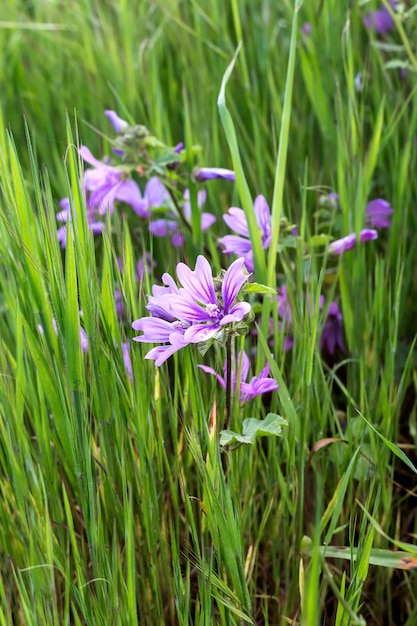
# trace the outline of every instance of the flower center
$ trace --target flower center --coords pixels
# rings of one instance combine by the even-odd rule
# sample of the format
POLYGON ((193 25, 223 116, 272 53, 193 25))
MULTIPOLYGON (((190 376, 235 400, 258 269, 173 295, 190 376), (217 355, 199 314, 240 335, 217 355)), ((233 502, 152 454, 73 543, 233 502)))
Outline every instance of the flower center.
POLYGON ((172 327, 176 330, 182 332, 183 334, 187 327, 183 322, 177 320, 172 323, 172 327))
POLYGON ((220 308, 217 304, 210 303, 205 305, 205 310, 209 317, 214 319, 218 319, 222 316, 222 312, 220 308))

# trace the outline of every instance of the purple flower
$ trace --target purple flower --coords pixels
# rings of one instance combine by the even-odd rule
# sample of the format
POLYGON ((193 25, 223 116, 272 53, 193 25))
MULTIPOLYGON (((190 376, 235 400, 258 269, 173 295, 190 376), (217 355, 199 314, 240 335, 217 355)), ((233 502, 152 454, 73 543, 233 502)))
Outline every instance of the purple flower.
MULTIPOLYGON (((183 245, 184 241, 184 236, 180 229, 180 225, 176 219, 176 216, 170 212, 167 215, 169 219, 162 218, 152 221, 149 225, 149 230, 154 236, 158 237, 171 236, 171 242, 175 248, 183 245)), ((187 222, 191 224, 191 204, 189 200, 190 195, 188 189, 184 191, 183 215, 187 222)), ((215 216, 204 211, 201 216, 201 227, 203 231, 207 230, 216 220, 215 216)), ((206 199, 207 193, 205 189, 198 192, 198 207, 200 210, 206 199)))
POLYGON ((394 212, 388 201, 381 199, 375 199, 368 203, 366 211, 366 224, 373 227, 377 229, 384 228, 389 228, 392 223, 391 216, 394 212))
POLYGON ((130 205, 135 212, 141 217, 148 217, 147 205, 143 199, 139 188, 135 181, 128 178, 125 171, 99 161, 94 157, 86 146, 82 146, 78 151, 82 159, 94 167, 94 169, 87 169, 84 173, 84 185, 86 190, 90 192, 89 199, 90 206, 97 206, 100 214, 104 214, 108 210, 111 214, 114 209, 114 201, 118 200, 130 205))
POLYGON ((127 128, 129 127, 129 123, 122 119, 117 115, 115 111, 111 110, 105 110, 105 114, 106 116, 112 124, 117 133, 121 133, 127 128))
MULTIPOLYGON (((259 375, 252 378, 248 384, 246 381, 250 366, 249 358, 245 352, 239 352, 237 362, 232 363, 232 373, 231 380, 233 392, 236 392, 237 386, 237 380, 240 370, 240 402, 247 402, 257 396, 269 392, 276 391, 279 387, 275 380, 269 377, 269 363, 262 369, 259 375)), ((226 389, 226 376, 227 364, 225 360, 223 368, 224 374, 222 378, 213 368, 203 365, 198 365, 203 371, 215 376, 223 388, 226 389)))
MULTIPOLYGON (((320 339, 320 346, 322 350, 326 350, 332 356, 337 348, 344 352, 345 349, 343 339, 343 318, 340 310, 336 302, 331 302, 328 310, 328 314, 320 339)), ((320 311, 324 306, 324 297, 320 295, 320 311)))
POLYGON ((220 178, 235 181, 236 177, 234 171, 228 169, 220 168, 195 168, 193 172, 193 177, 195 181, 199 182, 203 182, 208 180, 220 178))
POLYGON ((225 326, 242 320, 251 310, 250 304, 246 302, 236 302, 240 290, 247 281, 248 277, 243 271, 244 259, 240 258, 233 262, 223 277, 221 288, 221 298, 216 293, 216 287, 212 275, 211 266, 205 257, 199 255, 194 272, 182 262, 177 265, 176 273, 181 284, 178 295, 174 294, 165 296, 165 300, 176 317, 190 324, 183 334, 188 343, 199 343, 217 337, 225 326))
POLYGON ((307 22, 305 22, 302 27, 302 34, 306 37, 307 37, 311 34, 312 30, 312 26, 311 23, 307 22))
POLYGON ((141 318, 132 324, 133 328, 145 333, 133 339, 140 342, 163 343, 168 345, 159 346, 151 350, 144 358, 155 359, 155 365, 159 366, 175 352, 190 343, 199 343, 218 337, 227 325, 240 322, 251 309, 250 303, 236 301, 239 293, 248 277, 243 271, 244 259, 237 259, 224 274, 219 294, 216 288, 209 262, 202 256, 198 256, 194 272, 182 262, 177 265, 176 271, 181 287, 177 286, 173 278, 168 274, 164 274, 162 279, 165 286, 153 286, 152 293, 148 300, 147 308, 154 317, 141 318))
MULTIPOLYGON (((67 224, 57 229, 57 234, 58 240, 62 248, 66 248, 67 226, 72 221, 69 198, 63 198, 59 203, 62 209, 56 216, 56 219, 61 222, 65 222, 67 224)), ((96 212, 95 208, 91 206, 88 199, 86 200, 87 220, 88 227, 92 232, 94 234, 101 234, 105 226, 105 223, 101 221, 97 221, 96 212)))
MULTIPOLYGON (((243 256, 247 268, 249 272, 253 272, 254 266, 252 249, 248 225, 245 213, 241 208, 232 207, 228 210, 228 214, 224 215, 223 219, 229 227, 241 236, 227 235, 220 240, 224 248, 224 253, 229 254, 234 253, 243 256)), ((269 207, 266 200, 263 195, 258 195, 255 200, 254 205, 254 211, 261 234, 263 249, 268 249, 271 239, 271 216, 269 207)))
MULTIPOLYGON (((389 32, 395 26, 395 22, 389 11, 385 5, 381 4, 379 8, 375 11, 367 14, 363 21, 366 28, 370 29, 374 29, 377 33, 381 34, 385 34, 389 32)), ((390 5, 393 9, 397 4, 397 0, 390 0, 390 5)))
MULTIPOLYGON (((356 246, 357 239, 355 233, 351 233, 343 238, 333 241, 329 246, 329 252, 335 255, 339 255, 356 246)), ((359 235, 359 242, 362 243, 367 241, 374 240, 378 238, 378 234, 376 230, 367 229, 363 229, 359 235)))
POLYGON ((130 380, 133 380, 133 373, 130 355, 129 349, 129 345, 127 342, 123 342, 122 345, 122 349, 123 359, 126 371, 130 380))

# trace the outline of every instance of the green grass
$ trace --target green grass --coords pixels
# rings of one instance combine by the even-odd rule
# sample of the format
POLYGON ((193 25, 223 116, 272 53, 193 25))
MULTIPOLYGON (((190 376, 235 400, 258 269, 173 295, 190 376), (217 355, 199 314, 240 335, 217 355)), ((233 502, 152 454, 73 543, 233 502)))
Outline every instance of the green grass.
POLYGON ((161 0, 50 2, 13 0, 0 10, 1 79, 0 142, 0 617, 0 626, 25 625, 124 626, 132 624, 263 624, 413 626, 417 620, 415 477, 417 433, 416 314, 417 193, 416 164, 417 98, 415 87, 417 12, 404 2, 405 15, 389 35, 381 37, 363 28, 363 16, 378 3, 302 2, 262 0, 161 0), (289 422, 280 438, 268 437, 234 450, 221 451, 217 432, 224 426, 225 399, 222 389, 196 366, 202 363, 221 369, 223 349, 212 347, 203 358, 196 349, 183 349, 160 368, 143 358, 150 346, 133 342, 132 321, 146 314, 147 293, 181 260, 192 264, 199 253, 209 254, 214 275, 231 263, 217 242, 228 231, 221 216, 230 206, 242 206, 248 216, 255 255, 255 280, 281 290, 285 283, 293 312, 293 348, 285 353, 275 301, 255 294, 258 335, 241 340, 256 350, 256 373, 267 359, 280 390, 242 406, 235 400, 232 427, 240 433, 243 419, 276 412, 289 422), (95 156, 110 155, 113 132, 103 109, 114 109, 131 123, 143 124, 167 144, 201 145, 199 164, 236 169, 237 185, 224 180, 207 183, 207 209, 218 217, 215 226, 204 234, 195 215, 184 248, 175 249, 163 239, 152 239, 127 206, 115 212, 101 237, 90 236, 79 183, 82 166, 75 147, 85 143, 95 156), (332 258, 312 237, 330 232, 336 238, 362 229, 367 201, 385 197, 394 207, 392 227, 379 232, 379 239, 332 258), (320 334, 332 299, 342 311, 345 349, 330 357, 320 350, 320 334), (265 254, 253 218, 253 199, 262 192, 273 209, 273 244, 265 254), (77 220, 64 252, 56 238, 58 201, 67 195, 77 220), (135 275, 135 263, 144 249, 152 251, 158 268, 140 282, 135 275), (295 247, 286 247, 280 219, 299 227, 295 247), (340 212, 320 206, 320 196, 334 190, 340 195, 340 212), (128 342, 134 378, 128 378, 121 343, 128 342), (123 317, 116 315, 115 284, 122 294, 123 317), (273 357, 265 334, 273 317, 273 357), (86 353, 80 348, 80 327, 89 339, 86 353), (354 79, 363 73, 363 90, 355 92, 354 79), (307 20, 313 27, 308 38, 300 30, 307 20), (410 67, 403 78, 397 65, 410 67), (326 296, 325 308, 319 306, 320 293, 326 296))

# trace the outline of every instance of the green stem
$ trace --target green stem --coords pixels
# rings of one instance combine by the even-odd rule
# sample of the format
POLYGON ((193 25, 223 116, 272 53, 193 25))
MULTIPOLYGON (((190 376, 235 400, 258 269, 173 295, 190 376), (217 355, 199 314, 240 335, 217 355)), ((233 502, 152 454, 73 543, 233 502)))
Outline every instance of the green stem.
POLYGON ((226 344, 226 429, 230 428, 231 420, 232 416, 233 402, 232 375, 232 366, 234 342, 233 335, 231 332, 227 337, 226 344))

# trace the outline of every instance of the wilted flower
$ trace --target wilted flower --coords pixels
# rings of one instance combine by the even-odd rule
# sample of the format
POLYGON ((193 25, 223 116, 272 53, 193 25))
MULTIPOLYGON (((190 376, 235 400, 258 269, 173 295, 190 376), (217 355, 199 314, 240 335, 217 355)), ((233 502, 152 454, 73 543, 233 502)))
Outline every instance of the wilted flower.
MULTIPOLYGON (((354 247, 355 247, 357 240, 356 233, 352 233, 342 238, 334 241, 330 243, 329 248, 329 252, 335 255, 341 254, 354 247)), ((359 235, 359 242, 362 243, 367 241, 374 240, 378 238, 378 234, 376 230, 367 229, 363 229, 359 235)))
POLYGON ((124 170, 104 163, 97 160, 86 146, 82 146, 78 151, 82 159, 94 167, 94 169, 87 169, 84 173, 84 185, 86 190, 90 192, 89 199, 90 206, 97 207, 100 214, 104 214, 107 211, 113 212, 114 208, 114 201, 118 200, 130 205, 135 212, 141 217, 148 217, 147 206, 143 199, 139 188, 136 182, 128 178, 128 173, 124 170))
MULTIPOLYGON (((237 381, 240 372, 240 402, 246 402, 259 395, 277 390, 279 387, 276 381, 268 376, 269 372, 269 363, 262 369, 259 375, 252 378, 248 384, 246 381, 249 371, 250 365, 249 356, 243 351, 238 353, 238 358, 232 363, 232 377, 231 375, 232 390, 235 392, 238 386, 237 381)), ((198 365, 203 371, 215 376, 223 388, 226 389, 227 362, 225 361, 223 366, 224 376, 220 376, 213 368, 203 365, 198 365)))
POLYGON ((235 181, 236 177, 234 171, 228 169, 220 168, 206 168, 195 168, 193 172, 193 177, 195 181, 199 182, 203 182, 208 180, 220 178, 235 181))
POLYGON ((117 133, 121 133, 127 128, 129 127, 129 123, 118 116, 115 111, 111 110, 105 110, 105 114, 106 116, 112 124, 117 133))
POLYGON ((175 352, 190 343, 198 343, 221 337, 226 327, 240 322, 251 310, 250 303, 237 301, 239 293, 248 277, 243 271, 244 259, 237 259, 224 274, 221 280, 221 287, 217 289, 209 262, 202 256, 198 256, 194 272, 182 262, 177 265, 176 271, 181 287, 177 287, 173 278, 168 273, 162 276, 165 287, 154 286, 147 308, 155 317, 137 319, 132 325, 134 329, 142 331, 143 335, 133 339, 141 342, 164 343, 169 345, 159 346, 148 353, 145 358, 155 359, 155 365, 160 365, 175 352))
MULTIPOLYGON (((395 22, 388 9, 385 5, 381 4, 379 8, 375 11, 371 12, 367 14, 363 21, 365 25, 368 29, 374 29, 377 33, 381 34, 385 34, 389 32, 394 26, 395 22)), ((398 4, 398 0, 390 0, 389 4, 393 9, 398 4)))
MULTIPOLYGON (((224 215, 223 219, 229 227, 240 235, 227 235, 219 241, 224 247, 224 253, 229 254, 233 253, 243 257, 248 271, 252 272, 254 268, 252 247, 247 219, 244 211, 240 208, 233 207, 228 210, 228 214, 224 215)), ((254 210, 256 218, 261 234, 262 244, 264 249, 268 249, 271 239, 271 213, 267 202, 263 195, 258 195, 255 200, 254 205, 254 210)))
POLYGON ((382 228, 386 228, 390 227, 392 223, 391 216, 394 212, 388 201, 378 198, 368 203, 366 211, 366 221, 367 225, 378 229, 382 228))

